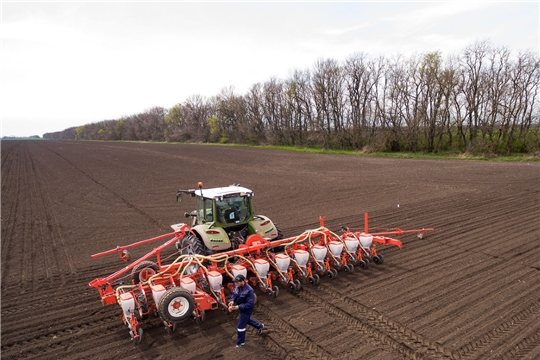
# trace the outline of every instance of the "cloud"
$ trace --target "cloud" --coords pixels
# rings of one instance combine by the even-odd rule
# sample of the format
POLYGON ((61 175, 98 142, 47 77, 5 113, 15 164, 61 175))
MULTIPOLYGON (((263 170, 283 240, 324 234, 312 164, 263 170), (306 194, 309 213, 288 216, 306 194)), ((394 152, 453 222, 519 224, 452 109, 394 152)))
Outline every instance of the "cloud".
MULTIPOLYGON (((192 95, 214 96, 225 87, 233 86, 242 95, 254 84, 266 81, 272 77, 285 78, 294 69, 309 70, 319 58, 330 58, 340 61, 357 52, 363 52, 373 57, 391 57, 395 55, 439 50, 445 54, 457 53, 477 39, 490 38, 497 45, 538 50, 538 3, 469 2, 361 2, 313 3, 151 2, 7 2, 2 5, 2 93, 4 126, 18 126, 17 118, 65 119, 62 126, 52 120, 45 121, 55 130, 80 124, 81 119, 90 122, 117 118, 143 111, 150 106, 170 107, 192 95)), ((20 133, 28 130, 24 127, 19 127, 20 133)))

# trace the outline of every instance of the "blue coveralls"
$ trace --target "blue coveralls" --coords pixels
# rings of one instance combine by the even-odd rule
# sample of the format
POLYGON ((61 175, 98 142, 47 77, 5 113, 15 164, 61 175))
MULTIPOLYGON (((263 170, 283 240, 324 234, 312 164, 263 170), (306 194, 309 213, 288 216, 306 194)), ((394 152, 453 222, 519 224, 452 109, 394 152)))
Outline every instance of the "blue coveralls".
POLYGON ((246 327, 248 324, 258 329, 262 329, 262 324, 252 319, 251 318, 254 308, 255 297, 253 288, 248 284, 244 282, 244 286, 240 288, 237 286, 234 288, 231 299, 238 307, 240 314, 240 316, 237 327, 237 345, 242 345, 245 343, 246 331, 246 327))

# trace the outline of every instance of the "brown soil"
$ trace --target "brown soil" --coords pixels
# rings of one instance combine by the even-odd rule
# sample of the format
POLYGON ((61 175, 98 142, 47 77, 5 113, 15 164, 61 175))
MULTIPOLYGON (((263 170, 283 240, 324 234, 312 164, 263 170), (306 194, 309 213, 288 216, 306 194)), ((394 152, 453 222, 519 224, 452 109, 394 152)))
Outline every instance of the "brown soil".
MULTIPOLYGON (((369 157, 307 154, 257 148, 157 144, 36 141, 2 141, 1 347, 2 359, 237 359, 540 359, 540 163, 404 160, 369 157), (404 248, 378 247, 386 263, 348 274, 341 272, 336 279, 323 278, 319 287, 307 286, 294 296, 283 289, 276 300, 260 293, 254 318, 266 324, 268 330, 260 338, 249 328, 246 347, 234 350, 236 318, 217 310, 208 313, 202 325, 188 320, 169 336, 156 318, 144 323, 145 338, 140 345, 133 344, 120 318, 120 306, 102 306, 98 292, 87 285, 93 278, 106 276, 126 265, 116 255, 92 259, 91 254, 172 231, 169 225, 184 221, 183 213, 194 209, 194 201, 174 202, 177 188, 194 188, 199 180, 208 188, 238 183, 254 190, 257 212, 271 217, 288 237, 318 226, 318 216, 326 215, 326 226, 337 233, 340 225, 362 228, 364 211, 370 214, 370 228, 436 228, 422 240, 413 235, 400 236, 404 248)), ((136 257, 152 249, 147 247, 131 253, 136 257)))

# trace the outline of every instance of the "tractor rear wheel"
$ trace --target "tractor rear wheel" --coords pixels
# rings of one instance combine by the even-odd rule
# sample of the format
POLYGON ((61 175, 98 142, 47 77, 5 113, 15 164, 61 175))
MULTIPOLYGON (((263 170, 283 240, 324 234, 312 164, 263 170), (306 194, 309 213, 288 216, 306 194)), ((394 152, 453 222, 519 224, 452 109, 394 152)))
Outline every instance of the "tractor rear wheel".
POLYGON ((136 265, 132 270, 132 279, 134 284, 138 284, 138 283, 147 281, 150 277, 156 274, 159 270, 159 266, 155 263, 151 261, 143 261, 136 265))
POLYGON ((276 228, 278 235, 274 240, 278 240, 283 239, 283 235, 281 230, 276 226, 276 228))
POLYGON ((177 247, 181 252, 181 254, 188 255, 206 255, 206 250, 204 245, 201 239, 196 236, 192 234, 188 234, 181 239, 177 242, 177 247))
POLYGON ((204 292, 208 294, 212 294, 209 284, 207 280, 203 278, 200 278, 198 281, 198 283, 200 287, 204 292))
POLYGON ((191 293, 187 290, 180 287, 175 287, 166 291, 158 303, 157 308, 160 315, 165 321, 172 323, 177 323, 183 321, 192 316, 195 306, 195 300, 191 293))

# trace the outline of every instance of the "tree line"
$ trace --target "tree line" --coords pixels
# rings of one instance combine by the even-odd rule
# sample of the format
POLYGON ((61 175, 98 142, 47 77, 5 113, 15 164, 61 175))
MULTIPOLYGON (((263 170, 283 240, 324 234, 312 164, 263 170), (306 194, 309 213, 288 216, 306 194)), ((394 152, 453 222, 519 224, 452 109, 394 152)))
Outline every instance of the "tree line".
POLYGON ((513 55, 507 47, 496 47, 487 41, 478 41, 466 47, 460 54, 443 58, 439 51, 409 56, 381 57, 373 58, 365 53, 355 53, 341 62, 333 59, 318 59, 311 69, 294 70, 287 79, 271 78, 263 83, 256 83, 243 95, 235 93, 232 86, 209 98, 196 94, 168 109, 161 107, 153 107, 140 113, 113 120, 106 120, 43 135, 48 139, 125 140, 182 142, 231 143, 262 145, 277 145, 359 150, 368 152, 381 151, 440 152, 444 151, 499 154, 520 153, 534 153, 540 150, 539 102, 540 58, 536 52, 528 51, 513 55))

